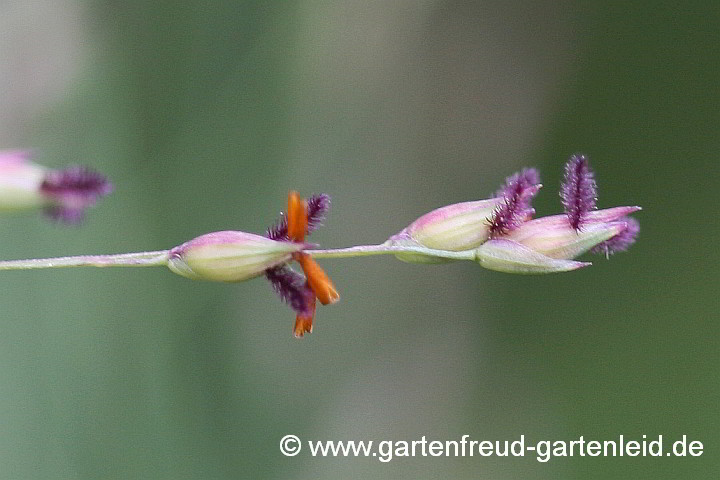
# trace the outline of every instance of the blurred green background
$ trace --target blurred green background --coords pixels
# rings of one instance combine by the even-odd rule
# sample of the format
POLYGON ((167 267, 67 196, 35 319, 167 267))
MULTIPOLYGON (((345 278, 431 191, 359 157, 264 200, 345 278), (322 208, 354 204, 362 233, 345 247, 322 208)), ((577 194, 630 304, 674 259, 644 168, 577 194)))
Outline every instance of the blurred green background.
POLYGON ((277 217, 289 189, 332 194, 334 210, 312 240, 328 247, 380 242, 435 206, 489 196, 507 175, 524 166, 540 167, 545 187, 534 205, 541 216, 561 211, 557 194, 565 158, 577 151, 591 156, 599 184, 600 206, 640 205, 641 237, 631 251, 577 272, 539 277, 514 276, 486 271, 474 264, 410 265, 385 257, 322 261, 343 296, 339 305, 319 309, 314 333, 302 340, 292 339, 293 312, 278 301, 264 279, 233 285, 192 282, 162 269, 87 269, 1 273, 0 283, 0 479, 465 478, 522 479, 717 478, 720 473, 718 254, 718 155, 720 148, 720 7, 717 2, 421 1, 52 1, 0 1, 0 148, 33 147, 38 162, 57 167, 76 162, 92 166, 111 176, 117 190, 93 210, 82 229, 59 227, 36 214, 2 217, 3 259, 164 249, 210 231, 230 229, 260 232, 277 217), (384 464, 373 458, 312 458, 306 449, 293 459, 280 455, 278 441, 290 432, 306 440, 454 440, 467 433, 475 440, 557 440, 665 437, 667 442, 684 436, 704 442, 705 454, 697 458, 555 458, 543 464, 532 458, 399 458, 384 464))

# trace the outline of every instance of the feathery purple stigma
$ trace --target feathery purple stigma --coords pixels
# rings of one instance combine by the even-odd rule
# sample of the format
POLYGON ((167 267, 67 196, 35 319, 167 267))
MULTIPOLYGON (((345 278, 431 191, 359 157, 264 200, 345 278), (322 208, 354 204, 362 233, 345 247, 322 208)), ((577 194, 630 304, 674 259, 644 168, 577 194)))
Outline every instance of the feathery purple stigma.
POLYGON ((597 194, 594 174, 590 168, 589 164, 589 160, 585 155, 579 154, 571 156, 565 167, 565 176, 561 188, 560 194, 564 208, 571 226, 576 230, 580 229, 584 220, 585 215, 590 211, 596 209, 596 200, 597 194))
POLYGON ((267 228, 265 236, 271 240, 282 241, 287 241, 288 239, 287 231, 288 227, 287 224, 287 220, 284 214, 281 214, 281 216, 273 226, 267 228))
POLYGON ((606 241, 599 244, 592 249, 592 253, 605 255, 607 257, 612 254, 627 250, 635 241, 640 229, 639 223, 636 219, 629 217, 624 217, 618 221, 625 222, 626 227, 622 232, 606 241))
POLYGON ((48 206, 43 209, 44 215, 54 221, 58 221, 67 225, 76 225, 81 223, 85 217, 85 212, 84 208, 68 208, 61 206, 48 206))
POLYGON ((303 315, 312 315, 312 310, 309 300, 315 298, 307 284, 305 277, 287 265, 276 266, 265 271, 266 278, 269 280, 278 296, 292 308, 297 313, 303 315))
POLYGON ((320 227, 326 218, 330 208, 330 196, 327 194, 313 194, 307 201, 307 218, 308 222, 307 231, 308 234, 312 232, 319 227, 320 227))
POLYGON ((53 204, 45 209, 45 213, 51 218, 72 224, 82 221, 85 209, 95 204, 98 199, 109 194, 113 188, 111 182, 103 175, 91 169, 81 166, 72 166, 62 170, 53 170, 47 174, 40 187, 40 192, 52 200, 53 204))
POLYGON ((495 197, 508 197, 513 194, 513 190, 518 185, 527 188, 535 185, 539 185, 541 181, 539 173, 536 168, 525 168, 506 178, 505 184, 496 192, 495 197))
MULTIPOLYGON (((307 222, 308 220, 307 233, 309 234, 319 227, 325 219, 330 207, 330 196, 326 194, 313 194, 307 201, 307 222)), ((268 228, 266 232, 266 237, 279 241, 288 240, 287 223, 287 219, 283 214, 275 225, 268 228)))
POLYGON ((68 194, 86 197, 98 198, 108 194, 112 191, 112 185, 105 176, 91 169, 81 166, 72 166, 62 170, 56 170, 49 172, 40 187, 43 193, 51 195, 66 195, 68 194))
POLYGON ((490 232, 493 237, 507 233, 520 225, 535 214, 531 204, 533 198, 540 188, 540 179, 538 171, 533 168, 527 168, 507 178, 504 186, 496 192, 496 197, 502 197, 504 201, 495 211, 490 222, 490 232))

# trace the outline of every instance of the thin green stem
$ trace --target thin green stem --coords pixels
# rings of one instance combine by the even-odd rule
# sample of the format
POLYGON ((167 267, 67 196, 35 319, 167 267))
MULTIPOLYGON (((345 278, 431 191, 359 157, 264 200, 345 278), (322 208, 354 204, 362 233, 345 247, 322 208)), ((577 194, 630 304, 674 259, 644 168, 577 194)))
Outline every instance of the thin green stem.
POLYGON ((474 260, 475 256, 474 251, 461 251, 457 252, 432 249, 418 246, 408 246, 396 245, 394 246, 381 244, 379 245, 364 245, 338 249, 314 250, 306 250, 305 252, 310 255, 317 258, 345 258, 375 255, 383 255, 401 253, 414 253, 436 257, 455 260, 474 260))
MULTIPOLYGON (((0 261, 0 270, 18 270, 81 267, 138 267, 167 266, 169 257, 169 249, 160 251, 104 255, 89 255, 36 259, 0 261)), ((336 249, 314 250, 304 250, 310 255, 317 258, 349 258, 362 256, 395 254, 400 253, 411 253, 452 260, 474 260, 474 251, 464 251, 456 252, 430 249, 424 247, 380 244, 382 245, 365 245, 336 249)))
POLYGON ((0 261, 0 270, 18 270, 74 267, 109 267, 114 266, 137 267, 145 267, 167 265, 169 250, 146 252, 106 255, 93 255, 62 257, 54 258, 0 261))

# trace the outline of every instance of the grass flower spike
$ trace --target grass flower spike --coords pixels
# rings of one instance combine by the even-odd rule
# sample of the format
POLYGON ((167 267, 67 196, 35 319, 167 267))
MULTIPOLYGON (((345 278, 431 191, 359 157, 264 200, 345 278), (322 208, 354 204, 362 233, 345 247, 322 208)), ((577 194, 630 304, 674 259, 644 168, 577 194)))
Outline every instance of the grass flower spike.
MULTIPOLYGON (((590 265, 573 259, 589 250, 607 255, 625 250, 632 244, 639 230, 639 223, 627 215, 638 211, 641 207, 620 207, 596 211, 596 184, 587 156, 574 154, 567 163, 561 193, 565 214, 534 219, 535 211, 530 203, 541 187, 539 174, 536 169, 527 168, 507 178, 504 184, 491 199, 460 203, 439 208, 421 217, 383 244, 387 248, 400 250, 394 254, 403 261, 419 263, 437 263, 468 258, 472 253, 474 259, 485 268, 510 273, 533 274, 570 271, 590 265)), ((362 247, 354 247, 359 252, 362 247)))
MULTIPOLYGON (((517 274, 541 274, 571 271, 591 265, 575 259, 589 250, 607 256, 625 250, 634 242, 639 230, 639 222, 629 217, 641 207, 625 206, 597 210, 596 180, 585 155, 573 155, 566 166, 561 192, 565 214, 536 218, 531 202, 542 186, 536 169, 525 169, 507 178, 504 184, 492 198, 448 205, 425 214, 382 244, 322 250, 306 242, 306 237, 322 224, 329 210, 330 198, 326 194, 314 195, 305 201, 297 192, 289 192, 287 212, 263 236, 239 231, 223 231, 205 234, 169 250, 109 255, 96 255, 8 261, 0 261, 0 270, 7 270, 91 266, 131 266, 135 267, 166 266, 175 273, 191 279, 227 282, 238 282, 264 275, 277 294, 296 314, 293 332, 297 338, 312 331, 318 301, 324 305, 335 303, 340 297, 329 277, 315 260, 321 258, 345 258, 376 255, 394 255, 404 261, 415 263, 435 263, 464 260, 476 262, 487 269, 517 274), (290 265, 296 261, 303 273, 290 265)), ((72 190, 61 187, 72 178, 83 178, 75 172, 52 173, 31 164, 14 154, 3 162, 7 172, 13 168, 26 169, 23 178, 33 184, 51 184, 55 202, 67 207, 73 197, 72 190)), ((34 189, 21 189, 24 193, 32 192, 24 202, 45 205, 47 197, 39 197, 34 189)), ((92 188, 97 183, 91 175, 78 183, 92 188)), ((10 191, 0 189, 0 200, 10 191)))
POLYGON ((61 170, 52 170, 30 161, 30 153, 25 151, 0 151, 0 210, 9 211, 16 211, 32 209, 42 209, 47 216, 67 224, 79 224, 83 219, 87 208, 94 205, 98 200, 112 191, 112 184, 102 175, 86 167, 74 166, 61 170))
MULTIPOLYGON (((639 207, 619 207, 596 211, 597 192, 594 174, 590 168, 588 158, 584 155, 572 155, 565 167, 565 175, 560 194, 566 214, 533 219, 528 215, 524 221, 508 222, 497 218, 506 214, 499 210, 491 224, 508 225, 512 228, 498 229, 492 240, 478 248, 478 261, 487 268, 513 273, 547 273, 581 268, 591 264, 571 261, 589 250, 607 255, 627 249, 633 242, 639 230, 639 223, 627 216, 642 209, 639 207)), ((523 198, 522 192, 515 197, 523 198)))
MULTIPOLYGON (((459 203, 439 208, 420 217, 399 233, 391 237, 386 244, 394 246, 413 246, 453 252, 473 250, 482 245, 492 237, 498 236, 515 228, 535 213, 531 205, 532 199, 541 187, 539 173, 530 167, 507 178, 504 186, 490 199, 459 203)), ((451 259, 414 253, 397 253, 396 257, 403 261, 415 263, 440 263, 451 259)))
MULTIPOLYGON (((495 210, 502 204, 502 198, 491 199, 459 203, 439 208, 422 216, 400 232, 389 239, 387 244, 394 246, 413 246, 454 252, 474 249, 489 239, 491 231, 489 221, 495 210)), ((397 259, 412 263, 436 263, 448 261, 448 259, 425 255, 401 252, 396 254, 397 259)))
POLYGON ((272 240, 260 235, 237 231, 221 231, 203 235, 170 250, 168 267, 174 272, 191 279, 226 282, 240 282, 261 275, 268 269, 290 261, 292 253, 302 250, 305 245, 272 240))
POLYGON ((330 201, 328 195, 316 195, 306 202, 295 192, 290 192, 287 212, 276 225, 268 229, 266 236, 236 231, 222 231, 203 235, 170 250, 168 264, 172 271, 188 278, 224 282, 238 282, 263 275, 269 280, 277 294, 297 313, 294 335, 300 337, 311 331, 316 308, 316 299, 325 305, 335 302, 340 298, 332 282, 319 265, 304 250, 309 246, 305 242, 305 236, 320 225, 329 210, 330 201), (296 260, 303 270, 304 276, 292 269, 287 263, 296 260))

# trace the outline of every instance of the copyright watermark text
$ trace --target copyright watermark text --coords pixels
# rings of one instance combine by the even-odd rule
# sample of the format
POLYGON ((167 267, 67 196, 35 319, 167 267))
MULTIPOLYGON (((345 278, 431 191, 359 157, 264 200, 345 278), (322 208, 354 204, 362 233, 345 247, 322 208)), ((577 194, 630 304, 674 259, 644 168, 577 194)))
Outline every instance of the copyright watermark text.
POLYGON ((574 440, 543 440, 532 443, 523 435, 514 440, 493 441, 487 440, 474 440, 468 435, 463 435, 460 439, 450 440, 429 440, 424 436, 417 440, 349 441, 326 440, 322 441, 307 440, 303 441, 295 435, 285 435, 280 442, 280 452, 286 456, 297 456, 305 446, 312 457, 375 457, 381 462, 388 462, 399 457, 521 457, 528 456, 533 457, 539 462, 548 462, 551 458, 580 456, 597 457, 697 457, 702 455, 704 447, 701 441, 687 439, 687 435, 670 442, 661 435, 654 437, 643 435, 641 439, 627 438, 623 435, 611 440, 587 440, 582 436, 574 440))

